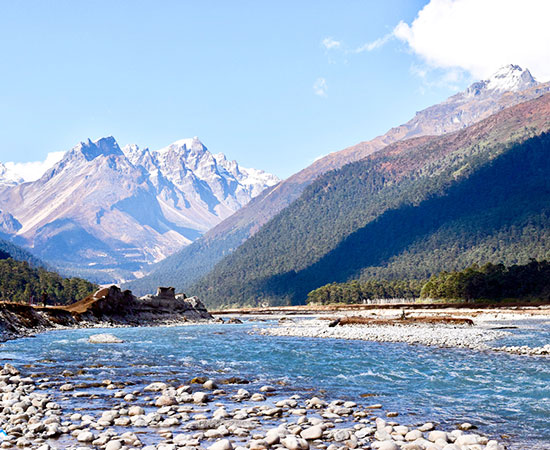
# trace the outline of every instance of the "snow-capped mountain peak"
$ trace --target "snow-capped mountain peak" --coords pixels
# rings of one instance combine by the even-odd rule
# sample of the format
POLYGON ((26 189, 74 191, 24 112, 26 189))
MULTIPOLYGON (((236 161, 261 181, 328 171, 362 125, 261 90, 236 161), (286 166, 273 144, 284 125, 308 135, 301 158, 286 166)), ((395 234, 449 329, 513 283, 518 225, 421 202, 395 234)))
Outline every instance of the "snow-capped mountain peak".
POLYGON ((122 150, 115 139, 109 136, 93 141, 89 139, 78 144, 69 151, 38 180, 20 185, 8 168, 0 163, 0 186, 2 190, 0 201, 0 231, 10 234, 43 258, 66 269, 83 271, 108 282, 124 279, 139 271, 144 265, 162 259, 185 246, 247 203, 264 189, 278 182, 277 178, 264 172, 240 168, 235 160, 230 162, 220 153, 218 161, 197 138, 179 140, 158 152, 128 144, 122 150), (16 180, 6 185, 5 180, 16 180))
POLYGON ((509 64, 502 67, 486 80, 482 80, 474 83, 465 91, 465 97, 471 97, 485 95, 501 94, 505 92, 519 92, 539 84, 531 74, 528 69, 524 69, 517 65, 509 64))
POLYGON ((490 90, 505 91, 510 91, 514 92, 526 89, 537 84, 537 82, 528 69, 523 69, 517 65, 510 64, 502 67, 487 80, 485 80, 486 88, 490 90))
POLYGON ((165 153, 171 150, 185 150, 189 151, 202 152, 207 150, 206 146, 202 143, 198 137, 194 137, 192 138, 185 138, 174 142, 166 147, 156 150, 157 153, 165 153))

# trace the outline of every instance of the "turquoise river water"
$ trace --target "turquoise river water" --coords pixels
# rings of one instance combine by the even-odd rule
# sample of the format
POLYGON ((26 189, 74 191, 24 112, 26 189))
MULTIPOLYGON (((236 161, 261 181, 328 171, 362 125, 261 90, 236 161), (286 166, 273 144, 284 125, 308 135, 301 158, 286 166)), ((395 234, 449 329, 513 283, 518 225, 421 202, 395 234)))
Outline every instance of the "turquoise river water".
MULTIPOLYGON (((247 322, 233 325, 198 325, 178 327, 124 328, 107 330, 126 341, 121 344, 95 345, 87 343, 87 337, 104 330, 86 329, 53 331, 5 343, 0 346, 0 360, 10 362, 26 372, 61 380, 60 372, 65 369, 76 372, 86 370, 70 382, 110 379, 114 381, 131 381, 138 388, 155 381, 168 381, 184 384, 197 375, 218 379, 237 376, 252 381, 246 388, 251 391, 264 384, 279 384, 283 396, 299 393, 352 400, 362 404, 381 403, 386 411, 399 411, 399 423, 412 425, 434 420, 450 428, 465 421, 475 424, 481 432, 496 438, 512 449, 550 449, 550 358, 521 356, 461 349, 444 349, 393 343, 260 336, 254 333, 255 328, 273 325, 268 322, 247 322)), ((536 346, 550 342, 550 323, 541 321, 525 323, 496 345, 525 344, 536 346)), ((86 405, 89 411, 106 409, 100 399, 86 405)), ((63 406, 70 409, 73 405, 66 402, 63 406)))

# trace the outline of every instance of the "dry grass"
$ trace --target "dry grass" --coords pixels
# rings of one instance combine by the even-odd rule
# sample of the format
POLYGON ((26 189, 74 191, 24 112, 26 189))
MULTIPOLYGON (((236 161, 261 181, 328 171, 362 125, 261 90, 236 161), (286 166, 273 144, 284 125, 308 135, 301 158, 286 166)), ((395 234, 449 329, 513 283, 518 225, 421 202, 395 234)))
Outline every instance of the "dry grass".
POLYGON ((427 324, 464 325, 473 325, 474 323, 471 319, 465 318, 457 318, 448 316, 434 317, 416 317, 406 318, 384 319, 372 318, 361 316, 348 316, 350 317, 334 318, 324 318, 321 320, 328 320, 333 322, 338 321, 337 325, 341 326, 348 325, 399 325, 422 324, 427 324))

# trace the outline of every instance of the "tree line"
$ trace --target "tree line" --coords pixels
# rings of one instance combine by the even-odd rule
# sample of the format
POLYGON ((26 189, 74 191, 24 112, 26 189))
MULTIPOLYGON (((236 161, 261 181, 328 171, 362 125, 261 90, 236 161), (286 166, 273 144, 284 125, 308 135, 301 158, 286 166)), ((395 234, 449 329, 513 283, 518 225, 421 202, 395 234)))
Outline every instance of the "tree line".
POLYGON ((468 301, 486 299, 494 300, 513 299, 533 299, 550 300, 550 262, 545 260, 541 261, 533 260, 527 264, 507 267, 503 264, 496 264, 488 263, 482 266, 473 265, 462 271, 442 272, 430 279, 422 288, 420 297, 439 299, 463 299, 468 301))
POLYGON ((500 301, 507 299, 523 300, 532 299, 550 301, 550 262, 546 260, 539 261, 533 260, 523 265, 514 265, 507 267, 503 264, 488 263, 482 266, 475 264, 463 270, 457 271, 443 271, 427 280, 380 280, 372 279, 365 281, 355 280, 344 283, 331 283, 311 291, 306 299, 308 304, 332 304, 343 303, 348 304, 363 303, 369 300, 397 298, 410 299, 458 300, 473 301, 483 300, 500 301))
POLYGON ((310 292, 307 297, 307 303, 322 304, 347 303, 362 303, 368 300, 397 298, 408 299, 412 299, 420 297, 423 282, 419 280, 392 280, 394 281, 372 279, 365 282, 355 280, 345 283, 331 283, 316 289, 310 292))

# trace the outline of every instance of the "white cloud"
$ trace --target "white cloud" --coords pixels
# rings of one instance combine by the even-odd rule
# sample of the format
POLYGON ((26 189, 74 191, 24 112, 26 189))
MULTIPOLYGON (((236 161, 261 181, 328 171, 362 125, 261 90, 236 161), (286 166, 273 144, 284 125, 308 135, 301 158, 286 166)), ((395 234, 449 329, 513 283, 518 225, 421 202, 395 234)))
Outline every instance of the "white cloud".
POLYGON ((44 161, 27 162, 23 163, 17 162, 6 162, 5 166, 9 169, 14 172, 26 181, 33 181, 38 179, 50 168, 54 166, 57 162, 61 160, 65 152, 50 152, 44 161))
POLYGON ((501 66, 512 63, 529 69, 540 82, 550 80, 550 27, 547 20, 550 15, 550 0, 432 0, 419 13, 410 25, 401 21, 393 31, 395 37, 407 43, 411 50, 418 55, 431 67, 443 69, 463 69, 479 79, 487 78, 501 66))
POLYGON ((323 97, 327 97, 328 86, 325 78, 321 77, 317 79, 313 85, 313 88, 315 95, 323 97))
POLYGON ((333 39, 332 37, 328 37, 324 39, 323 38, 322 45, 328 50, 341 48, 341 42, 333 39))
POLYGON ((388 41, 394 37, 394 32, 386 34, 386 35, 371 42, 366 43, 352 51, 354 53, 361 53, 367 51, 372 51, 385 45, 388 41))

